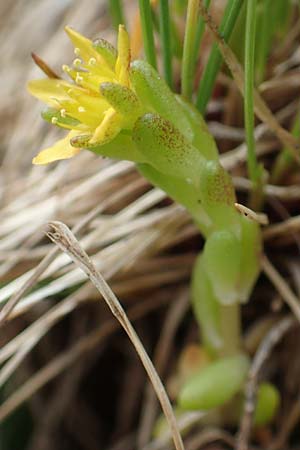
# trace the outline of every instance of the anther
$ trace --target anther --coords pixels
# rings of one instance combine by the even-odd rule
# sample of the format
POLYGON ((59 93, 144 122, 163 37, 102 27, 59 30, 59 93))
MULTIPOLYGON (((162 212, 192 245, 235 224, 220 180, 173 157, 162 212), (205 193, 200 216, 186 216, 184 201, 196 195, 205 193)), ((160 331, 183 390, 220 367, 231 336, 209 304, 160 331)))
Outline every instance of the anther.
POLYGON ((78 67, 79 66, 83 63, 82 62, 79 58, 76 58, 75 60, 74 58, 73 65, 78 67))
POLYGON ((61 117, 65 118, 66 116, 66 108, 65 110, 64 108, 60 110, 60 113, 61 117))
POLYGON ((83 106, 79 106, 78 108, 78 112, 81 112, 82 113, 86 111, 84 107, 83 106))
POLYGON ((75 79, 76 83, 81 83, 83 81, 83 77, 78 74, 76 76, 76 81, 75 79))
POLYGON ((74 50, 74 54, 77 56, 81 55, 80 54, 80 49, 77 47, 75 47, 74 50))
POLYGON ((95 65, 96 63, 96 58, 92 57, 90 58, 88 63, 90 64, 88 65, 95 65))
POLYGON ((58 118, 56 117, 52 117, 51 120, 52 125, 53 124, 57 124, 58 120, 58 118))
POLYGON ((70 72, 71 69, 70 68, 68 65, 64 64, 63 66, 62 64, 62 70, 65 72, 70 72))

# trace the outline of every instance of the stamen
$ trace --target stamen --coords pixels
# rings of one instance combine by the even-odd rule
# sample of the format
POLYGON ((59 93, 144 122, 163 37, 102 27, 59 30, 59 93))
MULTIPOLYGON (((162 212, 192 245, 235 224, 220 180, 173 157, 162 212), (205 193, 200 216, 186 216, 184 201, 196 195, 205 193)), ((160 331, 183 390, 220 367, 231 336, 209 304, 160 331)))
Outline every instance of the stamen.
POLYGON ((52 125, 53 124, 57 124, 58 120, 58 118, 56 117, 52 117, 51 120, 52 125))
POLYGON ((74 54, 77 56, 81 55, 80 54, 80 49, 77 47, 75 47, 74 50, 74 54))
POLYGON ((68 65, 64 64, 62 66, 62 70, 67 73, 71 71, 70 67, 68 65))
POLYGON ((88 64, 91 65, 95 65, 97 61, 96 62, 96 58, 92 57, 89 59, 89 60, 88 64))
POLYGON ((79 67, 82 63, 81 59, 77 58, 73 61, 73 65, 77 67, 79 67))
POLYGON ((79 83, 78 84, 82 82, 83 81, 83 77, 81 76, 77 73, 75 81, 77 82, 75 83, 79 83))
POLYGON ((82 113, 86 111, 86 110, 83 106, 79 106, 78 108, 78 112, 81 112, 82 113))
POLYGON ((65 110, 64 108, 60 110, 60 113, 61 117, 65 118, 66 116, 66 108, 65 110))

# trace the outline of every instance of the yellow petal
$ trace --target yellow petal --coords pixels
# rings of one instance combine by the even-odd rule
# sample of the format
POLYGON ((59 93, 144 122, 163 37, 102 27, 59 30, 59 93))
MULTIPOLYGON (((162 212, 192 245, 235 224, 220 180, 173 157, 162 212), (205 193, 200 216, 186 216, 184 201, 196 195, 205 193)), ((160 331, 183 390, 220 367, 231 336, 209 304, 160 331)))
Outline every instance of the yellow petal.
POLYGON ((33 157, 32 163, 36 165, 42 165, 47 164, 51 162, 63 159, 67 159, 72 157, 79 153, 80 149, 72 147, 70 143, 71 138, 79 134, 73 131, 72 130, 65 138, 58 141, 51 147, 41 151, 34 159, 33 157))
MULTIPOLYGON (((77 57, 81 58, 88 64, 93 61, 97 64, 98 63, 101 67, 101 71, 103 75, 109 77, 113 76, 113 72, 109 67, 104 58, 94 49, 92 41, 66 25, 65 30, 73 44, 75 48, 75 53, 77 57)), ((91 72, 93 68, 91 64, 88 68, 91 72)))
POLYGON ((117 77, 120 83, 128 87, 129 87, 129 76, 130 54, 130 48, 129 37, 124 25, 119 25, 118 44, 118 57, 116 62, 116 66, 115 68, 117 77))
POLYGON ((91 144, 97 143, 97 144, 101 145, 110 141, 118 134, 121 128, 120 124, 121 120, 120 121, 120 116, 111 106, 105 113, 104 118, 101 123, 96 129, 92 138, 89 142, 91 144))
POLYGON ((33 80, 28 82, 27 87, 30 93, 37 98, 50 106, 57 108, 61 105, 63 105, 64 101, 68 100, 68 96, 66 90, 74 87, 73 85, 62 80, 52 79, 41 79, 33 80))

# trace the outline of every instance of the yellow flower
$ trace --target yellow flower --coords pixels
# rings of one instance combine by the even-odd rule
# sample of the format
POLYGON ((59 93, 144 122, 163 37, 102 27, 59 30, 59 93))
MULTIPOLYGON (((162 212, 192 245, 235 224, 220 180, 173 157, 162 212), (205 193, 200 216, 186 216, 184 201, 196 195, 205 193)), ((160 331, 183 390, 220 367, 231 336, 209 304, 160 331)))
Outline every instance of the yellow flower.
POLYGON ((99 146, 111 141, 122 129, 130 127, 129 119, 136 115, 129 116, 111 105, 115 102, 108 101, 105 94, 109 87, 119 86, 126 92, 131 101, 135 102, 135 107, 138 102, 133 92, 129 90, 130 86, 129 77, 130 52, 128 35, 124 27, 120 24, 118 39, 118 53, 116 58, 112 47, 102 48, 103 52, 91 41, 67 26, 66 31, 73 44, 76 57, 72 67, 64 65, 62 70, 72 79, 71 83, 61 79, 50 78, 30 81, 28 87, 30 93, 47 104, 50 108, 43 114, 45 119, 60 127, 71 130, 64 139, 58 141, 51 147, 41 151, 33 160, 33 164, 46 164, 56 160, 71 158, 80 151, 80 142, 84 142, 86 147, 99 146))

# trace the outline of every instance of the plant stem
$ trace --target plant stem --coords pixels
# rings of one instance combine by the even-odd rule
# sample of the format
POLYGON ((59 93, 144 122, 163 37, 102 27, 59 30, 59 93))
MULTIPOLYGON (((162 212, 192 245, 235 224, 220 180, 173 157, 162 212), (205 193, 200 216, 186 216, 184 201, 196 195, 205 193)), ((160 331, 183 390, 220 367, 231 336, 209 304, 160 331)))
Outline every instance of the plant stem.
POLYGON ((186 20, 184 41, 183 52, 182 67, 181 78, 181 94, 189 100, 191 99, 193 89, 194 71, 195 62, 194 57, 195 52, 194 47, 195 40, 197 28, 197 24, 199 15, 199 4, 198 0, 189 0, 188 3, 186 20))
POLYGON ((139 0, 139 6, 141 22, 142 31, 143 39, 145 54, 147 62, 151 64, 155 69, 157 68, 156 55, 154 41, 153 25, 152 18, 150 0, 139 0))
POLYGON ((262 171, 258 164, 255 149, 254 126, 254 103, 253 99, 254 93, 254 66, 255 44, 256 11, 256 6, 257 0, 250 0, 247 4, 245 35, 245 60, 244 103, 244 115, 247 149, 247 157, 248 175, 253 184, 253 189, 251 196, 250 204, 253 209, 257 209, 260 207, 262 198, 262 171))
POLYGON ((172 61, 171 38, 170 18, 169 9, 169 0, 159 0, 159 25, 161 40, 162 52, 163 62, 164 76, 166 81, 170 88, 174 87, 173 86, 172 61))
POLYGON ((125 22, 123 10, 122 0, 110 0, 109 3, 109 10, 113 25, 116 30, 118 30, 119 24, 127 25, 125 23, 125 22))
MULTIPOLYGON (((196 105, 200 112, 204 115, 207 104, 211 96, 217 74, 218 74, 222 61, 222 57, 220 52, 216 43, 212 47, 207 65, 206 66, 201 80, 198 89, 196 105)), ((219 30, 225 41, 228 41, 242 6, 243 0, 228 0, 219 30)))
POLYGON ((241 318, 240 303, 234 303, 231 305, 220 305, 220 329, 221 335, 223 339, 223 346, 220 352, 220 357, 225 357, 232 356, 240 352, 241 348, 241 318))

